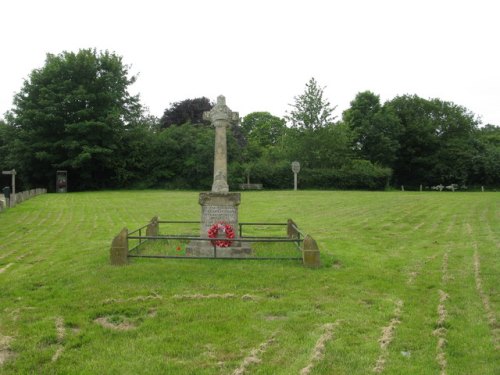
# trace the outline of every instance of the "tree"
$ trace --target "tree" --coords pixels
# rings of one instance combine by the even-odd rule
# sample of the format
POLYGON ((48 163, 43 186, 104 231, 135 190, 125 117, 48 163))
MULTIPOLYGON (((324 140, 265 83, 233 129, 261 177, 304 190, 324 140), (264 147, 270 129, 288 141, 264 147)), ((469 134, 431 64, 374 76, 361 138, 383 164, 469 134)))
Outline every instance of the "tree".
POLYGON ((121 164, 118 150, 124 146, 122 142, 124 131, 140 117, 142 109, 137 96, 129 95, 128 88, 135 81, 135 77, 129 77, 128 67, 122 63, 122 58, 113 53, 86 49, 77 53, 65 52, 58 55, 48 54, 43 68, 33 70, 18 94, 14 96, 13 125, 20 129, 20 139, 23 145, 17 156, 23 163, 21 174, 33 184, 51 187, 56 169, 68 169, 70 177, 69 181, 71 189, 101 188, 116 183, 115 177, 121 164))
POLYGON ((500 186, 500 126, 499 126, 489 124, 476 131, 474 142, 475 151, 471 165, 470 172, 470 179, 472 183, 498 187, 500 186))
POLYGON ((359 153, 360 157, 375 163, 388 167, 392 167, 396 159, 396 153, 399 147, 400 123, 392 108, 386 105, 381 106, 379 97, 370 91, 366 91, 357 94, 354 100, 350 102, 351 107, 343 113, 343 121, 354 131, 354 147, 359 153))
POLYGON ((307 130, 313 130, 324 127, 333 122, 335 118, 331 113, 335 110, 336 106, 332 108, 329 102, 323 98, 324 88, 320 88, 314 78, 311 78, 307 84, 304 93, 301 95, 294 97, 295 103, 290 105, 293 108, 285 118, 290 123, 292 127, 307 130))
POLYGON ((210 100, 205 97, 200 97, 202 98, 188 99, 178 102, 172 103, 169 108, 165 109, 164 113, 160 121, 161 128, 167 128, 173 125, 182 125, 187 123, 196 124, 206 123, 203 120, 203 112, 209 111, 213 108, 214 104, 210 102, 210 100))
POLYGON ((277 145, 281 141, 286 128, 285 121, 278 117, 272 115, 268 112, 253 112, 244 117, 241 126, 247 141, 258 145, 262 147, 277 145))
POLYGON ((479 123, 474 114, 463 107, 455 104, 437 99, 426 100, 415 95, 411 96, 405 96, 397 97, 386 104, 392 108, 399 119, 401 126, 399 141, 400 146, 394 168, 394 173, 398 183, 417 186, 421 184, 433 185, 441 183, 445 184, 454 183, 467 183, 468 174, 474 153, 473 144, 474 135, 479 123))

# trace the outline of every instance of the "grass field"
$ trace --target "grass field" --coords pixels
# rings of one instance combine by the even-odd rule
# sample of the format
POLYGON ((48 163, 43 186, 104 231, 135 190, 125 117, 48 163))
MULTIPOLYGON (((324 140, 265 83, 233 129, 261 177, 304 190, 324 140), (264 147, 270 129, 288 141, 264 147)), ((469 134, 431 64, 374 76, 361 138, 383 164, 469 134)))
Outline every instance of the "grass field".
POLYGON ((322 267, 316 270, 306 269, 298 261, 174 260, 135 259, 126 267, 109 266, 109 247, 114 236, 124 227, 135 230, 156 215, 165 220, 199 220, 199 209, 195 192, 128 191, 42 195, 0 214, 0 374, 373 374, 500 374, 499 280, 500 270, 500 193, 402 192, 243 192, 239 220, 281 222, 291 218, 316 239, 322 251, 322 267))

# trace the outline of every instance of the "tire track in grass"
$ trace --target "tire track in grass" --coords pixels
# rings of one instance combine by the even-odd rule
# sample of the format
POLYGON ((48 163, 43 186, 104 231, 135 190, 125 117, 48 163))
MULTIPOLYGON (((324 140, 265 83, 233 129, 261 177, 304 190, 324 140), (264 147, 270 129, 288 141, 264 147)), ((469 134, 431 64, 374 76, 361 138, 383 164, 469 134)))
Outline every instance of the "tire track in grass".
POLYGON ((261 357, 267 350, 269 346, 276 342, 275 335, 274 333, 268 340, 262 343, 256 348, 252 349, 249 355, 245 357, 238 368, 233 371, 232 375, 242 375, 246 373, 248 368, 252 365, 261 363, 261 357))
POLYGON ((385 364, 387 360, 388 352, 388 348, 394 337, 395 332, 397 325, 401 323, 400 319, 404 302, 401 300, 396 301, 396 306, 393 313, 393 317, 390 321, 388 325, 382 329, 382 334, 378 341, 380 345, 381 352, 373 368, 373 372, 378 373, 382 373, 385 368, 385 364))
POLYGON ((334 323, 328 323, 323 326, 324 333, 320 337, 317 341, 312 353, 311 354, 309 362, 307 366, 301 369, 300 375, 309 375, 312 370, 318 362, 320 362, 324 357, 327 343, 333 338, 334 329, 340 324, 339 320, 334 323))
POLYGON ((57 317, 55 320, 55 326, 56 330, 58 347, 51 359, 53 363, 54 362, 57 361, 62 354, 64 350, 63 342, 65 338, 66 334, 65 326, 63 317, 57 317))
POLYGON ((442 280, 443 284, 446 284, 451 278, 448 272, 449 256, 449 252, 450 252, 449 248, 447 248, 443 255, 442 272, 442 280))
POLYGON ((480 256, 477 243, 473 243, 474 251, 473 259, 474 269, 474 275, 475 279, 476 289, 482 302, 483 306, 490 328, 494 344, 495 350, 500 350, 500 341, 499 336, 500 332, 496 319, 495 314, 491 306, 488 296, 484 291, 482 285, 482 281, 480 271, 481 265, 480 260, 480 256))
POLYGON ((1 256, 0 254, 0 260, 4 260, 3 259, 8 257, 13 254, 15 254, 17 250, 11 250, 10 252, 2 254, 1 256))
MULTIPOLYGON (((447 343, 446 338, 447 333, 446 324, 447 312, 445 303, 449 296, 445 291, 439 289, 439 303, 437 309, 438 319, 436 324, 436 328, 433 332, 433 335, 437 337, 436 354, 436 360, 440 368, 440 375, 446 375, 447 366, 447 362, 445 348, 447 343)), ((441 271, 441 281, 444 287, 448 282, 451 279, 448 271, 450 249, 447 248, 443 255, 441 271)))
POLYGON ((3 268, 0 268, 0 274, 4 273, 7 269, 11 267, 14 263, 10 263, 6 264, 3 268))
POLYGON ((447 316, 447 312, 445 302, 449 297, 449 295, 443 291, 439 289, 439 303, 437 308, 438 316, 437 325, 436 323, 437 328, 433 331, 433 335, 438 338, 436 349, 436 360, 440 368, 440 375, 446 375, 447 363, 445 350, 446 344, 446 338, 447 330, 445 326, 447 316))
POLYGON ((448 226, 445 232, 447 235, 452 231, 455 226, 457 218, 457 215, 455 214, 450 221, 448 226))
POLYGON ((438 255, 438 253, 435 254, 430 256, 425 257, 423 260, 418 260, 414 266, 413 270, 408 273, 407 284, 410 285, 414 283, 416 278, 421 272, 423 267, 428 263, 434 260, 438 255))
POLYGON ((15 353, 11 350, 10 345, 13 339, 12 337, 8 336, 3 336, 0 332, 0 369, 10 358, 14 357, 15 353))

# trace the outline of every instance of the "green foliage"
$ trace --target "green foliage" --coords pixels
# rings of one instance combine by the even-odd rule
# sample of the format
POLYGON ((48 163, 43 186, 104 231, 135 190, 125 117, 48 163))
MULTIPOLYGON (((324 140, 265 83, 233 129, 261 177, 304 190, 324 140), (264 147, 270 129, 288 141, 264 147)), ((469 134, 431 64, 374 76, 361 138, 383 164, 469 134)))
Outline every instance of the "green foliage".
POLYGON ((286 129, 285 121, 282 119, 272 115, 268 112, 253 112, 244 117, 241 123, 242 130, 248 142, 259 147, 275 146, 281 143, 286 129))
MULTIPOLYGON (((0 124, 0 168, 18 170, 18 188, 46 187, 53 191, 56 169, 69 170, 69 191, 112 188, 140 188, 155 187, 181 189, 208 189, 212 184, 213 130, 202 118, 203 113, 214 106, 206 97, 185 100, 171 104, 160 120, 144 112, 137 97, 129 94, 128 87, 135 82, 121 58, 113 53, 88 49, 56 55, 48 54, 44 67, 33 70, 14 99, 14 107, 0 124)), ((283 119, 266 112, 253 112, 244 117, 241 126, 233 126, 228 135, 228 170, 231 189, 246 181, 263 183, 265 188, 286 188, 291 186, 290 162, 297 160, 302 164, 301 176, 303 186, 311 188, 381 189, 389 182, 396 185, 414 186, 458 183, 462 185, 500 185, 500 150, 498 128, 492 125, 480 128, 478 118, 464 107, 437 99, 422 99, 415 95, 399 96, 381 105, 379 96, 369 91, 358 93, 339 122, 334 122, 333 110, 316 80, 312 77, 307 83, 303 94, 295 97, 289 113, 283 119)))
POLYGON ((158 174, 158 182, 163 180, 164 187, 179 189, 194 188, 209 188, 212 182, 214 146, 213 145, 213 129, 205 126, 194 126, 190 124, 186 124, 179 126, 172 126, 162 131, 159 135, 156 143, 154 152, 156 159, 153 170, 149 173, 158 174))
POLYGON ((116 158, 120 156, 121 142, 126 128, 141 115, 141 107, 137 96, 131 96, 127 88, 135 81, 135 77, 128 78, 128 67, 123 64, 121 57, 107 51, 101 53, 88 49, 77 53, 65 52, 58 55, 48 54, 43 68, 33 70, 14 100, 12 124, 20 130, 19 138, 22 144, 16 155, 21 177, 35 184, 51 188, 56 169, 67 169, 71 177, 69 181, 70 189, 92 189, 114 185, 108 181, 113 180, 116 173, 115 168, 122 162, 116 158))
POLYGON ((181 125, 186 123, 197 124, 205 123, 203 119, 203 112, 210 111, 213 107, 213 103, 211 103, 209 99, 205 97, 200 97, 202 98, 188 99, 178 102, 172 103, 169 108, 165 109, 164 113, 160 121, 161 128, 167 128, 173 125, 181 125))
POLYGON ((381 190, 385 189, 392 175, 392 170, 389 168, 377 166, 366 160, 353 160, 337 169, 333 168, 323 169, 312 169, 301 172, 300 177, 300 186, 304 188, 344 189, 360 189, 381 190))
POLYGON ((314 130, 303 132, 298 129, 293 128, 288 130, 285 140, 286 153, 290 160, 297 160, 301 162, 305 168, 313 169, 320 168, 339 168, 346 163, 352 158, 353 154, 351 146, 352 142, 352 132, 345 124, 339 123, 337 124, 330 124, 314 130))
POLYGON ((401 124, 401 130, 399 138, 400 146, 397 153, 397 159, 394 164, 394 174, 398 183, 415 185, 424 184, 431 185, 457 183, 463 184, 468 182, 468 172, 473 161, 474 150, 472 146, 475 132, 478 125, 478 121, 473 114, 463 107, 437 99, 427 100, 414 96, 400 96, 387 103, 393 109, 401 124))
POLYGON ((291 104, 292 109, 285 118, 290 123, 292 127, 304 130, 312 130, 327 126, 333 122, 335 118, 332 114, 336 107, 332 108, 329 102, 325 99, 323 97, 324 88, 319 87, 317 82, 313 77, 306 84, 306 87, 304 93, 298 96, 294 97, 294 104, 291 104))
POLYGON ((495 126, 489 124, 475 132, 474 149, 474 154, 472 158, 472 165, 470 166, 471 180, 479 185, 500 186, 500 126, 495 126))
POLYGON ((378 163, 385 166, 392 167, 397 157, 396 153, 399 149, 399 139, 401 131, 399 121, 391 107, 386 105, 382 106, 378 96, 368 91, 357 94, 354 100, 350 102, 351 107, 343 113, 344 122, 354 131, 354 147, 358 152, 359 156, 374 163, 378 163))

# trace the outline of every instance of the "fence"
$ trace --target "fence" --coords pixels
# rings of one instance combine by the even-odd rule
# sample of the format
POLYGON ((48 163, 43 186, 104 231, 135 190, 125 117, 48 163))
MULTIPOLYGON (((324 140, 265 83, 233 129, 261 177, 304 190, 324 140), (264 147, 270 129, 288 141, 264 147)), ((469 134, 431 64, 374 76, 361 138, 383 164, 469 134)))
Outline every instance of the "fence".
POLYGON ((160 234, 160 224, 181 227, 177 232, 200 225, 199 221, 161 221, 156 216, 147 224, 130 232, 125 228, 114 238, 111 248, 111 263, 115 265, 127 264, 130 258, 196 259, 222 259, 245 260, 302 260, 305 266, 317 268, 320 264, 319 250, 316 243, 312 237, 302 232, 294 221, 290 219, 285 223, 273 223, 263 222, 255 223, 245 222, 239 223, 238 236, 229 242, 252 248, 251 252, 242 256, 225 256, 226 247, 219 247, 214 238, 204 237, 188 234, 160 234), (203 241, 203 243, 213 247, 213 252, 202 256, 190 254, 186 247, 198 241, 203 241), (272 233, 261 234, 266 229, 272 233), (281 230, 285 227, 286 231, 281 230))
POLYGON ((46 194, 48 190, 40 188, 35 188, 37 189, 33 189, 20 192, 11 195, 9 199, 4 200, 6 201, 0 200, 0 211, 8 207, 14 207, 15 205, 34 197, 42 194, 46 194))

